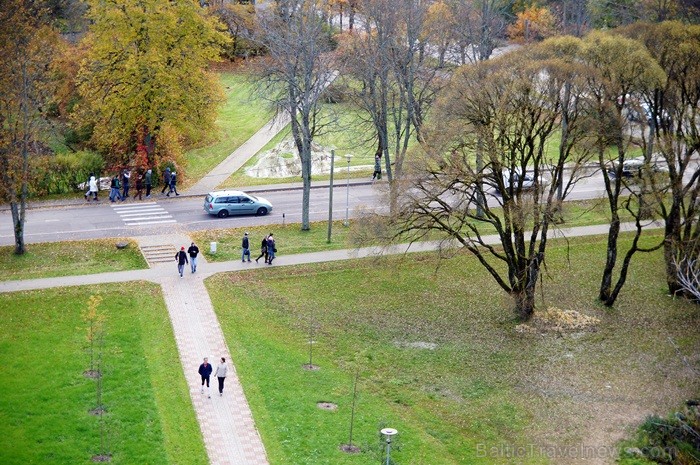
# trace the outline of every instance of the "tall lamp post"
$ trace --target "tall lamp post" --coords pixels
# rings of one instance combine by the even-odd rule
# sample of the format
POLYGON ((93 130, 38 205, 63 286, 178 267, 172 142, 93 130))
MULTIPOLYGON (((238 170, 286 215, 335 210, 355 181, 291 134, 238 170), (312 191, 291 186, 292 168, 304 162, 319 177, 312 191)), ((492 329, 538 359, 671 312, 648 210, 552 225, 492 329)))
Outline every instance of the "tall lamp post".
POLYGON ((347 173, 346 196, 346 213, 345 217, 344 226, 349 226, 349 190, 350 170, 350 166, 352 155, 348 153, 345 157, 347 161, 347 173))
POLYGON ((392 437, 396 435, 399 432, 395 429, 391 428, 384 428, 379 432, 384 436, 386 443, 386 465, 390 465, 391 462, 390 457, 390 453, 392 437))

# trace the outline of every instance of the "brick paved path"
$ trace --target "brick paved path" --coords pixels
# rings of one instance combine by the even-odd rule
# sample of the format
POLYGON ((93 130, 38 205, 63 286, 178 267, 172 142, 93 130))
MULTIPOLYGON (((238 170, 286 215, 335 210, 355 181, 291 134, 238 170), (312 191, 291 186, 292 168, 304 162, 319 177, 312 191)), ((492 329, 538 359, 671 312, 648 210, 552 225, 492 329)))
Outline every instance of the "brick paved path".
POLYGON ((236 374, 235 361, 231 357, 208 294, 201 276, 188 270, 184 278, 180 278, 170 269, 173 276, 160 279, 165 300, 170 316, 184 373, 211 464, 216 465, 263 465, 268 463, 263 445, 255 426, 248 404, 236 374), (210 391, 211 397, 207 397, 207 390, 201 394, 201 378, 196 371, 205 356, 215 368, 221 356, 226 358, 229 369, 225 384, 223 397, 219 397, 216 378, 212 374, 210 391))

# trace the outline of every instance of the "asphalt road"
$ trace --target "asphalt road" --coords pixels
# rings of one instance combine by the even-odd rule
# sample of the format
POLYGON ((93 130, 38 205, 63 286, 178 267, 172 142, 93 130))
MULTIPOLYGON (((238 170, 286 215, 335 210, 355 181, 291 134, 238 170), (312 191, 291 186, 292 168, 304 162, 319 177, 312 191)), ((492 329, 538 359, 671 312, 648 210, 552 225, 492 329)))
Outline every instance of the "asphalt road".
MULTIPOLYGON (((301 219, 301 188, 259 193, 273 204, 274 210, 264 217, 253 216, 231 217, 223 219, 208 215, 203 209, 203 197, 191 197, 167 198, 158 193, 147 200, 110 203, 104 191, 99 202, 87 202, 69 206, 28 209, 25 230, 25 242, 30 243, 116 237, 130 237, 178 232, 185 233, 198 230, 292 223, 299 223, 301 219)), ((381 209, 383 201, 382 191, 386 189, 386 183, 375 184, 351 185, 347 191, 345 182, 339 181, 334 190, 333 219, 341 221, 345 219, 347 195, 348 215, 352 219, 360 208, 381 209)), ((579 200, 601 197, 604 191, 602 176, 598 175, 579 181, 567 200, 579 200)), ((313 188, 311 192, 310 217, 311 222, 328 220, 329 188, 313 188)), ((0 216, 0 245, 10 245, 14 243, 10 211, 1 211, 0 216)))

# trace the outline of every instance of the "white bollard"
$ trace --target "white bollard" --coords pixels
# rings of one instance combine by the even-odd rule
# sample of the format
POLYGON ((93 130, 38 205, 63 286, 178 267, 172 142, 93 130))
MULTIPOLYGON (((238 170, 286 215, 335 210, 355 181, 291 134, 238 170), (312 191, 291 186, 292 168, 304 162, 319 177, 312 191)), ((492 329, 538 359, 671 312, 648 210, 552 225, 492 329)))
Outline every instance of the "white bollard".
POLYGON ((210 253, 215 254, 216 254, 217 250, 217 242, 211 242, 210 245, 210 253))

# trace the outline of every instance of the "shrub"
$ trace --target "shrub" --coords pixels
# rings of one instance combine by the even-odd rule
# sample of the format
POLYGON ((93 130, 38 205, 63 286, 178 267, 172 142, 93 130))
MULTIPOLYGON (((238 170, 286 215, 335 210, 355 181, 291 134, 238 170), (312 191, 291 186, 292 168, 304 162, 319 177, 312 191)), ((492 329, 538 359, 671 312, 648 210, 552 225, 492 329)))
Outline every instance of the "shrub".
POLYGON ((94 152, 81 151, 72 153, 66 153, 36 157, 31 160, 30 191, 30 196, 38 196, 73 192, 80 190, 79 185, 87 181, 90 173, 94 173, 99 178, 104 166, 104 161, 101 155, 94 152))

